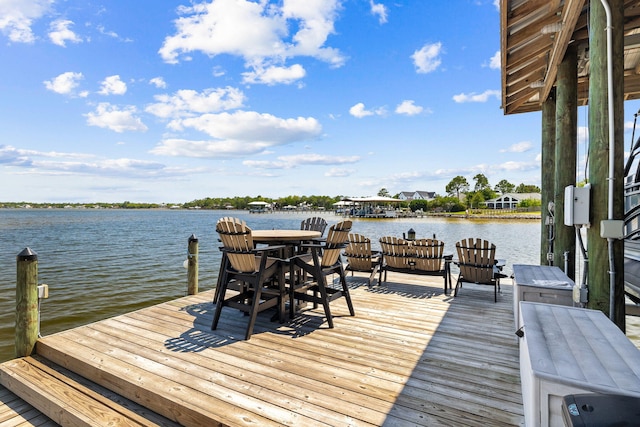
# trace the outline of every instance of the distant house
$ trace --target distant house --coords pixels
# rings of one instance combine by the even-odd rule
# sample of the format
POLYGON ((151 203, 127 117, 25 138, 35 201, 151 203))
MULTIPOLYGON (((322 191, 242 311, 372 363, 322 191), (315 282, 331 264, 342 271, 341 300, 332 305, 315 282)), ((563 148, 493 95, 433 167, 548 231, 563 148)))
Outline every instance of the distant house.
POLYGON ((515 209, 522 200, 532 199, 537 200, 541 200, 541 193, 505 193, 499 197, 485 201, 486 207, 489 209, 515 209))
POLYGON ((436 193, 434 192, 422 191, 418 191, 410 192, 404 191, 399 193, 399 199, 406 201, 417 200, 434 200, 436 193))
POLYGON ((436 195, 435 192, 421 191, 416 191, 414 194, 413 199, 416 200, 434 200, 436 195))

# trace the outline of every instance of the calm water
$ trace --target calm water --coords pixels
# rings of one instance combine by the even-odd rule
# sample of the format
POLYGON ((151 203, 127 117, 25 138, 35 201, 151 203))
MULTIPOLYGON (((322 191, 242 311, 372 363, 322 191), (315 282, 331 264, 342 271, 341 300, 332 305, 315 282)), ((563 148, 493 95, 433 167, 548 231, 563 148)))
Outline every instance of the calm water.
MULTIPOLYGON (((186 258, 189 237, 193 234, 199 239, 199 290, 209 290, 215 285, 220 261, 215 223, 221 216, 235 216, 246 220, 252 229, 299 228, 300 222, 311 213, 250 214, 241 211, 103 210, 0 210, 0 362, 14 357, 16 257, 27 246, 38 254, 38 282, 49 284, 49 299, 43 301, 41 315, 41 333, 46 335, 186 295, 187 275, 182 263, 186 258)), ((506 273, 511 273, 511 265, 519 263, 535 264, 539 263, 540 221, 470 221, 462 219, 417 218, 385 220, 354 220, 353 231, 369 237, 375 242, 384 235, 400 236, 413 227, 418 238, 436 236, 445 242, 445 251, 453 254, 454 243, 462 238, 479 237, 492 241, 497 247, 497 257, 507 259, 506 273)), ((325 212, 322 216, 331 224, 337 222, 341 217, 325 212)))

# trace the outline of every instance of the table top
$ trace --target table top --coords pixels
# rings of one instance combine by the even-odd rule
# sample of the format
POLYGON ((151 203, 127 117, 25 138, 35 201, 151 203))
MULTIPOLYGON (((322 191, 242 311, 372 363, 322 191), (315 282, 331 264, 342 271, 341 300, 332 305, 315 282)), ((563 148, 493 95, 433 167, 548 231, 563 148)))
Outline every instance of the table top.
POLYGON ((321 237, 321 233, 317 231, 301 230, 273 229, 275 230, 252 230, 252 237, 255 242, 269 243, 274 242, 298 241, 305 240, 312 240, 321 237))
POLYGON ((555 266, 533 265, 515 264, 513 267, 514 281, 516 285, 546 288, 572 289, 575 284, 559 267, 555 266))

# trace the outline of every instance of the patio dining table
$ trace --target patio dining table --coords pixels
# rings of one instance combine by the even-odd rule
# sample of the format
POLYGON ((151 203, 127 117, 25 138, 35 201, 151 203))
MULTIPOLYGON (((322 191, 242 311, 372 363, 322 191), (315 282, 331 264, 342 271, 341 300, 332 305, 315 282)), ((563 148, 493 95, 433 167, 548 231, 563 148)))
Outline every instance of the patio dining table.
MULTIPOLYGON (((296 254, 296 247, 300 247, 301 243, 312 241, 321 237, 323 235, 319 231, 292 229, 255 229, 251 233, 254 244, 280 245, 285 246, 284 251, 281 255, 282 258, 289 258, 296 254)), ((222 273, 227 266, 228 260, 225 253, 223 253, 218 281, 218 289, 222 273)), ((295 276, 293 267, 291 264, 289 274, 290 282, 295 276)))
MULTIPOLYGON (((323 235, 320 231, 292 229, 273 229, 271 230, 266 229, 262 230, 252 230, 252 236, 254 243, 273 245, 281 245, 285 246, 285 251, 282 256, 284 258, 289 258, 296 255, 297 251, 299 251, 303 243, 309 242, 320 238, 323 235)), ((296 275, 294 264, 290 262, 289 267, 289 283, 290 289, 289 296, 290 300, 293 298, 293 291, 291 291, 295 285, 296 275)), ((293 304, 293 301, 290 301, 290 317, 293 318, 295 312, 305 305, 304 303, 293 304)))
POLYGON ((296 245, 301 242, 313 240, 321 237, 321 233, 318 231, 291 229, 274 229, 270 230, 266 229, 260 230, 252 230, 252 237, 254 242, 258 243, 273 244, 296 245))

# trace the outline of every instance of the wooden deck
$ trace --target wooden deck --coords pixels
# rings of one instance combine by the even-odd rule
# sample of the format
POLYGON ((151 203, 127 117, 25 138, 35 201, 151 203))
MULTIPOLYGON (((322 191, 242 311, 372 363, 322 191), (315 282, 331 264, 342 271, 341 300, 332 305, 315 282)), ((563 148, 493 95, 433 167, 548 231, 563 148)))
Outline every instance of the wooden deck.
MULTIPOLYGON (((336 328, 328 330, 320 309, 305 311, 290 323, 282 325, 270 321, 271 312, 261 314, 250 341, 242 341, 247 320, 235 310, 224 308, 218 331, 210 331, 212 317, 211 290, 43 338, 38 342, 37 355, 166 417, 167 421, 156 420, 153 425, 170 425, 172 421, 189 426, 217 425, 248 426, 290 425, 295 426, 418 426, 507 426, 523 424, 517 341, 514 330, 511 280, 504 280, 498 303, 494 303, 492 287, 465 285, 456 299, 442 294, 442 278, 389 273, 387 285, 368 287, 365 276, 348 277, 357 316, 350 317, 342 298, 332 303, 336 328)), ((13 394, 0 387, 0 426, 11 425, 12 416, 28 418, 13 394)), ((12 383, 17 360, 0 365, 2 384, 12 383)), ((30 403, 39 409, 43 404, 30 403)), ((21 425, 41 425, 27 422, 21 425)))

